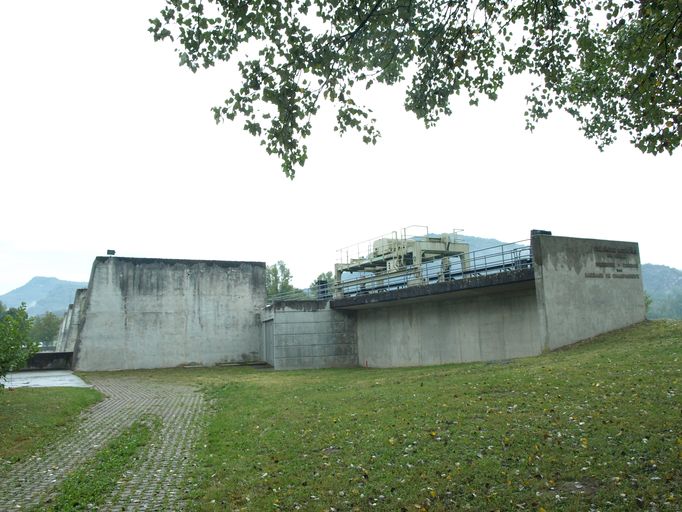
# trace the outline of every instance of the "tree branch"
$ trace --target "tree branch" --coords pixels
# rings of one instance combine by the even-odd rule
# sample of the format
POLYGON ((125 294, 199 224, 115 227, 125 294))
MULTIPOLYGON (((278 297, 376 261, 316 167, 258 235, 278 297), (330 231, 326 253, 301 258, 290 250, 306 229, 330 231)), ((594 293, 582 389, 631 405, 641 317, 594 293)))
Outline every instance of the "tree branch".
POLYGON ((341 36, 346 42, 350 42, 363 28, 367 24, 370 19, 376 12, 380 6, 383 2, 383 0, 378 0, 373 7, 367 15, 352 32, 341 36))

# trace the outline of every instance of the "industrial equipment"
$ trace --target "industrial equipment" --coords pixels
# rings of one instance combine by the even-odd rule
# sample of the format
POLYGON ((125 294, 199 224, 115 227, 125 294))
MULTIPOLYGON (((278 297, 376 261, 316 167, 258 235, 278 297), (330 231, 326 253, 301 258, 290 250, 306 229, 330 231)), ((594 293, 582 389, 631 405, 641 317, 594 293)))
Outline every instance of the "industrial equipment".
POLYGON ((335 275, 336 283, 343 283, 343 273, 353 274, 353 283, 363 289, 370 287, 375 290, 427 284, 430 279, 445 280, 449 278, 452 262, 451 257, 458 257, 457 266, 458 271, 466 271, 469 267, 468 255, 470 246, 457 239, 456 229, 452 233, 430 234, 427 226, 410 226, 380 237, 340 250, 341 262, 335 265, 335 275), (433 267, 440 264, 440 273, 434 273, 433 267), (422 234, 412 235, 417 228, 422 234))

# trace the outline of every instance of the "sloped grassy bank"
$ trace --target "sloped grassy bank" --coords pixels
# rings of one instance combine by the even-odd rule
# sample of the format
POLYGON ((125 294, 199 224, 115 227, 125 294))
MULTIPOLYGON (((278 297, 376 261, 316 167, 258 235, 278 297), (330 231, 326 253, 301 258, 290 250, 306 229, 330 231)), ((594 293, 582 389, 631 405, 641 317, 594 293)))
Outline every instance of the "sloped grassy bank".
POLYGON ((682 415, 680 384, 682 369, 682 322, 648 322, 543 356, 501 363, 384 370, 335 370, 291 372, 268 372, 242 368, 176 373, 174 377, 203 382, 214 405, 199 452, 197 501, 192 504, 201 510, 446 510, 469 509, 475 510, 674 509, 681 507, 682 415))

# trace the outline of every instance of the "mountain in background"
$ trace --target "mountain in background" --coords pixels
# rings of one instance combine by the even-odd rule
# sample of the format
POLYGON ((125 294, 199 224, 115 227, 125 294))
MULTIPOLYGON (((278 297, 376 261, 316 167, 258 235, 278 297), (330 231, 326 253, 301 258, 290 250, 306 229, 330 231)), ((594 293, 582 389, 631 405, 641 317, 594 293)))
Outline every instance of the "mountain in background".
POLYGON ((9 308, 20 306, 23 301, 27 304, 27 311, 29 315, 34 316, 40 315, 49 311, 59 315, 63 314, 68 308, 69 304, 73 302, 76 289, 88 287, 86 282, 79 282, 65 281, 51 277, 34 277, 27 284, 0 296, 0 301, 9 308))
POLYGON ((651 319, 662 318, 667 318, 682 319, 682 270, 680 270, 662 265, 648 264, 642 264, 642 276, 645 291, 652 300, 647 316, 651 319))
MULTIPOLYGON (((510 250, 516 247, 522 247, 522 245, 516 245, 512 243, 508 243, 502 242, 496 239, 475 237, 471 236, 457 235, 457 240, 461 240, 469 245, 470 252, 475 251, 485 253, 487 249, 492 249, 503 244, 509 246, 504 250, 510 250)), ((492 250, 489 252, 494 253, 499 251, 499 247, 497 250, 492 250)))

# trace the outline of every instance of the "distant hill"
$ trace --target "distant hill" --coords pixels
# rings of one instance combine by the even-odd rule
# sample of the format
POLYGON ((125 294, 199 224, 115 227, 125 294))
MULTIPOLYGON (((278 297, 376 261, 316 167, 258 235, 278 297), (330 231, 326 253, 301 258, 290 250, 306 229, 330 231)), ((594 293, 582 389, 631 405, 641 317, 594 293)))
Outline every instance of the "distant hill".
POLYGON ((56 314, 63 314, 74 299, 76 289, 87 287, 87 283, 81 282, 64 281, 53 277, 34 277, 26 284, 1 296, 0 301, 8 307, 17 307, 24 301, 27 305, 27 312, 32 316, 40 315, 50 311, 56 314))
POLYGON ((642 264, 642 276, 645 291, 652 300, 647 317, 651 319, 664 318, 682 319, 682 270, 680 270, 662 265, 648 264, 642 264))
MULTIPOLYGON (((461 240, 469 245, 470 251, 482 251, 493 248, 500 245, 507 244, 509 245, 508 249, 511 249, 514 244, 511 244, 507 242, 503 242, 496 239, 488 238, 483 238, 471 236, 458 235, 456 239, 461 240)), ((497 252, 496 250, 491 252, 497 252)))

